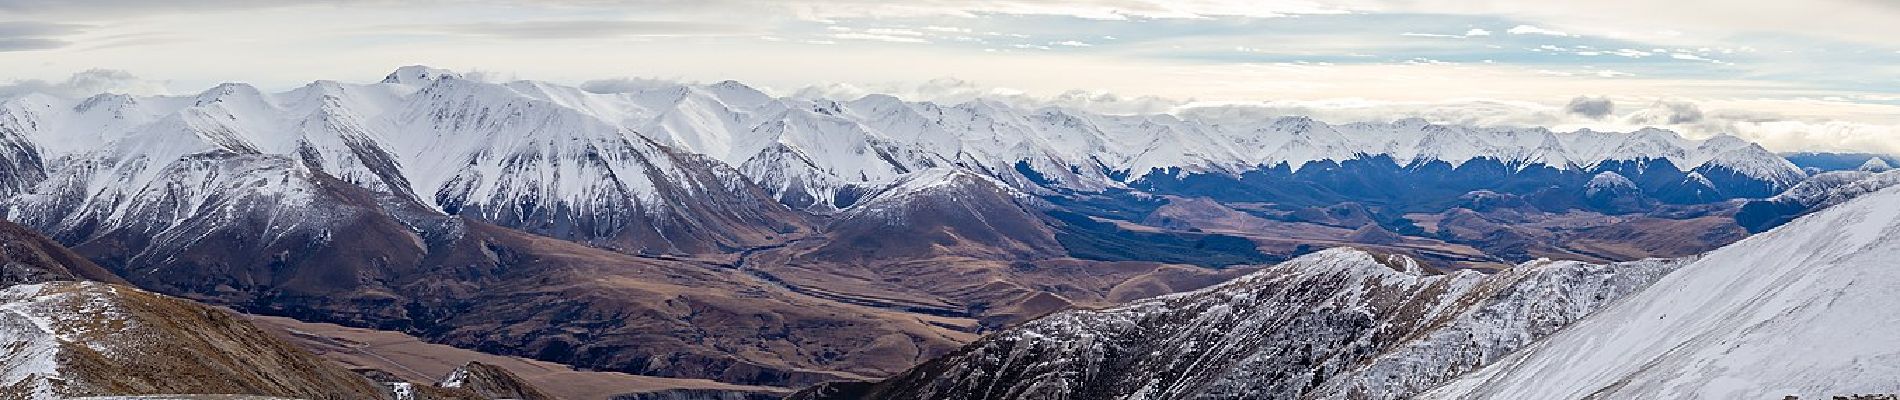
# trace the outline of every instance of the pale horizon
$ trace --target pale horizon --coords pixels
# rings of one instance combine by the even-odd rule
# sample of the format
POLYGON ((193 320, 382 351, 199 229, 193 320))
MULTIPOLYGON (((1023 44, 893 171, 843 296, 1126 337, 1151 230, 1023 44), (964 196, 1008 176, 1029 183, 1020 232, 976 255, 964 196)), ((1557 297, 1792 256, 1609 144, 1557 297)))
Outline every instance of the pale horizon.
POLYGON ((1154 113, 1207 104, 1253 105, 1334 122, 1394 120, 1415 117, 1446 123, 1624 130, 1654 126, 1700 138, 1728 132, 1778 151, 1900 152, 1900 47, 1882 42, 1900 29, 1877 21, 1900 20, 1900 8, 1874 1, 1834 0, 1791 6, 1761 2, 1693 2, 1665 5, 1616 0, 1586 5, 1480 5, 1426 1, 1122 2, 944 1, 896 5, 879 2, 712 2, 512 1, 395 3, 382 1, 260 2, 194 1, 163 6, 121 1, 0 1, 0 64, 13 66, 0 77, 0 97, 34 91, 73 95, 110 91, 140 94, 189 94, 226 82, 246 82, 277 92, 317 80, 372 82, 398 66, 418 64, 476 74, 492 80, 536 79, 565 85, 607 87, 616 79, 637 78, 689 82, 740 81, 778 95, 821 95, 840 99, 882 92, 910 100, 950 102, 981 96, 1115 113, 1154 113), (1798 23, 1803 16, 1835 18, 1824 27, 1798 23))

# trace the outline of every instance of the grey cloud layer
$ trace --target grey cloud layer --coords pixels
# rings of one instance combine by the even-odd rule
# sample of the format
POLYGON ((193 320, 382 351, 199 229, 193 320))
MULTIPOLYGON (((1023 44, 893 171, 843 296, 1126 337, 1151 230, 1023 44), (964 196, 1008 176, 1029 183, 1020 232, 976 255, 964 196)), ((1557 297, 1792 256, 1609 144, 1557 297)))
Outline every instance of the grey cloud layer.
POLYGON ((92 69, 74 74, 64 81, 52 81, 33 79, 0 83, 0 99, 35 93, 41 93, 60 97, 77 98, 104 93, 159 94, 164 92, 162 83, 144 80, 126 71, 106 69, 92 69))
MULTIPOLYGON (((1217 104, 1148 96, 1124 96, 1103 92, 1070 91, 1051 96, 1035 96, 946 77, 917 84, 849 85, 827 84, 790 91, 792 97, 849 100, 873 93, 890 94, 908 100, 954 104, 981 97, 1025 107, 1053 106, 1114 114, 1165 113, 1219 117, 1232 114, 1253 115, 1304 115, 1332 123, 1381 122, 1404 118, 1419 118, 1439 123, 1479 126, 1544 127, 1560 130, 1587 128, 1606 130, 1629 130, 1647 126, 1667 128, 1695 137, 1733 135, 1760 143, 1774 151, 1849 151, 1900 154, 1900 125, 1884 125, 1819 118, 1790 117, 1767 112, 1712 107, 1693 100, 1675 99, 1629 101, 1621 108, 1609 97, 1578 96, 1554 106, 1530 102, 1485 100, 1460 100, 1428 102, 1348 101, 1275 101, 1217 104)), ((598 89, 640 87, 657 81, 621 80, 595 82, 598 89)))
POLYGON ((62 38, 63 36, 85 32, 86 25, 58 23, 50 23, 30 21, 0 21, 0 51, 21 51, 53 49, 67 46, 72 43, 62 38))
POLYGON ((1579 96, 1571 100, 1565 107, 1566 111, 1573 114, 1595 119, 1600 119, 1606 116, 1611 115, 1614 111, 1614 102, 1608 98, 1602 97, 1593 97, 1579 96))
POLYGON ((576 39, 636 36, 669 36, 732 35, 758 32, 757 28, 731 24, 673 21, 580 20, 560 20, 556 21, 505 22, 390 26, 391 29, 521 39, 576 39))

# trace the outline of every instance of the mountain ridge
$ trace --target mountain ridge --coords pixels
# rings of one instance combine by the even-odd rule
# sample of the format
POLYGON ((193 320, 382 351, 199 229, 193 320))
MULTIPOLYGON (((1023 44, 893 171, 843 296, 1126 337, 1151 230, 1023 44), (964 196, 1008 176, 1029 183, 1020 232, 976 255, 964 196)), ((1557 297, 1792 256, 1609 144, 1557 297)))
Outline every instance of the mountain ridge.
POLYGON ((1892 258, 1900 247, 1900 188, 1886 188, 1823 210, 1707 254, 1651 286, 1535 346, 1423 396, 1444 399, 1613 397, 1644 398, 1742 398, 1780 396, 1821 397, 1851 393, 1893 393, 1900 390, 1889 378, 1895 369, 1865 360, 1900 357, 1900 349, 1891 342, 1863 337, 1861 333, 1891 330, 1894 274, 1892 258))
MULTIPOLYGON (((1385 155, 1401 168, 1443 162, 1455 170, 1470 160, 1489 159, 1516 171, 1534 167, 1600 172, 1614 164, 1665 161, 1683 173, 1738 175, 1769 188, 1786 188, 1806 175, 1798 167, 1756 145, 1727 135, 1693 141, 1671 132, 1650 128, 1624 133, 1435 125, 1416 118, 1385 123, 1329 124, 1311 119, 1210 111, 1147 115, 1106 115, 1056 108, 1029 109, 985 100, 946 105, 875 95, 844 101, 774 97, 731 80, 710 85, 658 83, 616 93, 598 93, 539 81, 479 82, 442 69, 403 66, 380 83, 355 84, 321 81, 287 92, 271 95, 244 84, 224 84, 193 96, 138 97, 103 95, 80 102, 33 94, 5 101, 6 127, 46 151, 10 158, 28 166, 34 158, 56 159, 72 152, 69 140, 52 139, 65 130, 96 126, 94 140, 114 141, 167 132, 198 132, 184 141, 240 153, 298 154, 312 165, 353 183, 416 197, 431 207, 452 211, 466 204, 484 204, 488 219, 506 219, 496 207, 529 200, 595 208, 593 181, 570 176, 625 171, 612 154, 623 154, 664 176, 677 177, 644 141, 703 155, 733 168, 722 179, 743 176, 783 203, 825 214, 850 206, 850 192, 886 184, 905 174, 935 167, 954 167, 986 174, 1024 190, 1099 190, 1136 185, 1153 173, 1238 175, 1282 165, 1295 174, 1314 166, 1385 155), (474 158, 443 157, 441 135, 474 136, 474 158), (609 171, 584 165, 600 155, 609 171), (565 163, 511 166, 510 162, 565 163), (491 113, 514 114, 506 118, 485 118, 491 113), (473 170, 454 166, 469 161, 473 170)), ((659 206, 649 182, 624 174, 609 179, 645 206, 659 206)), ((1752 188, 1723 196, 1767 196, 1752 188)), ((150 156, 163 162, 173 151, 150 156)))

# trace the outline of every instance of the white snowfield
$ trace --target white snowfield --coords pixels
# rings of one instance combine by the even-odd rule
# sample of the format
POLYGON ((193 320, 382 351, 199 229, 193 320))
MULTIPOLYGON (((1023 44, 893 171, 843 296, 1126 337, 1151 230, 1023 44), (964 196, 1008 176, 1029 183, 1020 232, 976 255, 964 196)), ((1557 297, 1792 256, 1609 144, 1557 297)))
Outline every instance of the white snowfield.
MULTIPOLYGON (((416 198, 436 207, 486 206, 485 212, 521 204, 556 204, 578 211, 631 204, 650 213, 667 214, 667 192, 700 190, 692 184, 671 188, 690 167, 664 155, 665 148, 700 154, 736 169, 730 178, 750 180, 779 197, 811 200, 807 210, 832 212, 841 189, 883 187, 904 175, 936 167, 953 167, 981 173, 1025 189, 1034 186, 1018 166, 1032 168, 1038 179, 1067 189, 1096 190, 1124 185, 1157 170, 1236 173, 1284 163, 1295 170, 1313 161, 1388 155, 1401 165, 1439 159, 1455 165, 1483 157, 1520 167, 1588 168, 1607 161, 1665 159, 1684 171, 1712 164, 1787 187, 1805 176, 1796 166, 1752 143, 1728 136, 1693 141, 1668 131, 1649 129, 1628 133, 1436 126, 1421 120, 1331 125, 1302 117, 1282 117, 1225 109, 1154 115, 1103 115, 1056 108, 1026 109, 986 100, 946 105, 875 95, 844 101, 774 97, 733 81, 707 85, 656 83, 618 93, 590 93, 579 88, 534 81, 494 83, 464 79, 450 71, 415 66, 401 68, 376 84, 320 81, 283 93, 266 93, 246 84, 224 84, 196 95, 140 97, 106 94, 80 100, 33 94, 0 101, 0 139, 37 149, 59 189, 91 194, 79 207, 98 214, 135 213, 137 198, 167 188, 195 188, 204 184, 170 178, 190 156, 211 153, 294 160, 280 167, 259 159, 253 172, 265 187, 291 197, 305 189, 285 182, 316 169, 366 188, 416 198)), ((47 207, 43 199, 15 207, 47 207)))
POLYGON ((1547 339, 1423 396, 1436 399, 1766 399, 1794 395, 1804 398, 1824 398, 1835 395, 1900 393, 1900 319, 1900 188, 1888 188, 1802 218, 1707 254, 1641 291, 1547 339))

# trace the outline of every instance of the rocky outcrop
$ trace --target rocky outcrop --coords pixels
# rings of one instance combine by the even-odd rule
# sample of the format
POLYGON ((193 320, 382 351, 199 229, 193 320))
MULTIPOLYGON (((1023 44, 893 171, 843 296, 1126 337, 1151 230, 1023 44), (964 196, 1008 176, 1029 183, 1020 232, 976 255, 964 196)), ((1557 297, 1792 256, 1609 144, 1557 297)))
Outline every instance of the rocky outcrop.
POLYGON ((453 371, 435 385, 439 387, 466 390, 486 399, 503 400, 556 400, 556 398, 522 379, 513 373, 499 367, 478 362, 470 362, 453 371))

